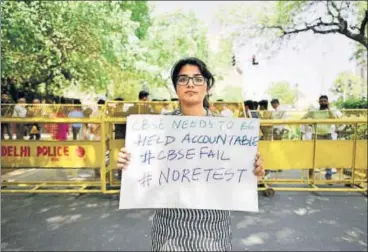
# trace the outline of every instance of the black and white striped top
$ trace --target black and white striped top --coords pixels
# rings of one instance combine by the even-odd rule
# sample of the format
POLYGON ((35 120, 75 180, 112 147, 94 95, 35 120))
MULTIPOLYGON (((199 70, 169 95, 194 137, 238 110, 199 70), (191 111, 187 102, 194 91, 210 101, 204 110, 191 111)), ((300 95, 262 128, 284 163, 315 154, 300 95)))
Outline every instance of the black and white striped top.
MULTIPOLYGON (((186 209, 160 209, 155 212, 152 224, 152 231, 151 235, 152 239, 152 251, 231 251, 231 226, 230 211, 216 210, 186 209)), ((169 115, 182 115, 181 110, 176 110, 169 115)), ((208 110, 207 116, 213 116, 208 110)))

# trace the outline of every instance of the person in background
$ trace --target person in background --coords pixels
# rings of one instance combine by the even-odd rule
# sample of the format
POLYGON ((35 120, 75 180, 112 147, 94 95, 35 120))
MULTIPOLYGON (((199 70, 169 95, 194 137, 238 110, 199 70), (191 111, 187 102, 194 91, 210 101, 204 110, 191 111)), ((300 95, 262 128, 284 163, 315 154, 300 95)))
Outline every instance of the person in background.
MULTIPOLYGON (((13 113, 11 103, 12 105, 12 101, 9 98, 8 94, 6 93, 2 93, 1 98, 1 117, 11 117, 13 113)), ((9 123, 1 123, 1 139, 4 140, 5 138, 5 132, 6 132, 10 140, 14 137, 12 137, 12 133, 11 124, 9 123)))
MULTIPOLYGON (((13 117, 20 118, 25 118, 27 114, 26 103, 26 99, 22 97, 23 98, 19 98, 18 103, 15 105, 13 113, 13 117)), ((17 123, 16 126, 16 139, 19 140, 24 140, 25 130, 25 124, 19 123, 17 123)))
MULTIPOLYGON (((122 124, 115 124, 115 139, 125 139, 126 133, 126 123, 122 124)), ((114 113, 114 117, 122 117, 125 115, 123 109, 123 103, 117 103, 114 113)), ((125 100, 122 98, 117 98, 113 101, 122 102, 125 100)))
MULTIPOLYGON (((152 251, 231 251, 232 244, 231 223, 231 216, 230 211, 203 209, 189 209, 163 208, 155 211, 152 223, 152 231, 151 235, 152 243, 152 251)), ((180 109, 176 110, 171 113, 172 116, 205 116, 211 117, 213 116, 209 109, 208 93, 214 84, 214 78, 204 62, 196 58, 186 58, 177 62, 173 68, 172 73, 172 82, 180 101, 180 109)), ((118 167, 125 169, 129 166, 130 158, 130 153, 123 147, 118 154, 118 167)), ((254 173, 259 179, 264 175, 264 171, 262 162, 257 154, 255 158, 254 167, 254 173)))
MULTIPOLYGON (((73 109, 68 115, 68 118, 84 118, 84 114, 83 114, 81 106, 81 102, 78 100, 77 100, 73 109)), ((73 123, 72 126, 72 130, 73 140, 77 140, 80 137, 82 129, 82 123, 73 123)))
MULTIPOLYGON (((271 105, 274 110, 272 112, 272 119, 280 119, 278 120, 286 119, 286 113, 283 111, 279 111, 279 109, 280 103, 278 99, 272 99, 271 101, 271 105)), ((274 126, 273 127, 273 140, 282 140, 283 135, 289 131, 282 125, 276 125, 274 126)))
POLYGON ((220 116, 220 113, 217 109, 214 103, 212 102, 211 101, 209 108, 209 109, 214 115, 215 116, 220 116))
MULTIPOLYGON (((68 123, 59 123, 57 124, 56 125, 56 132, 54 132, 54 138, 57 140, 62 141, 66 141, 69 133, 69 127, 68 123)), ((56 118, 65 118, 67 117, 65 112, 66 110, 65 103, 65 99, 61 99, 60 101, 60 105, 61 105, 56 114, 56 118)), ((74 138, 74 135, 73 136, 74 138)))
MULTIPOLYGON (((115 134, 115 139, 125 139, 126 135, 126 123, 122 124, 114 124, 115 130, 114 128, 115 134)), ((123 103, 117 103, 114 112, 113 116, 117 118, 121 118, 125 116, 125 114, 123 110, 123 103)), ((121 181, 121 177, 122 173, 121 169, 117 169, 114 174, 116 179, 119 181, 121 181)), ((113 101, 122 102, 124 101, 124 99, 119 97, 113 101)))
POLYGON ((252 118, 251 114, 251 110, 253 110, 253 101, 251 100, 246 100, 245 102, 244 100, 245 116, 247 118, 252 118))
MULTIPOLYGON (((326 95, 321 95, 319 98, 319 106, 320 104, 319 110, 315 111, 310 111, 304 116, 300 119, 332 119, 336 118, 336 117, 333 112, 329 109, 329 105, 328 96, 326 95)), ((326 124, 317 124, 316 131, 312 136, 313 138, 317 137, 317 140, 332 140, 332 135, 333 129, 332 125, 326 124)), ((332 169, 330 168, 326 168, 325 178, 328 180, 332 180, 332 169)), ((314 176, 313 169, 309 169, 309 177, 313 177, 314 176)))
MULTIPOLYGON (((41 117, 42 115, 42 109, 40 106, 40 99, 36 98, 34 100, 33 98, 32 106, 29 106, 28 109, 27 113, 27 117, 41 117)), ((28 139, 33 140, 40 140, 41 138, 41 125, 37 123, 31 123, 29 131, 30 138, 28 139)))
MULTIPOLYGON (((271 114, 268 110, 267 112, 268 106, 268 101, 266 100, 261 100, 259 103, 259 107, 261 119, 271 119, 271 114)), ((263 135, 262 136, 260 139, 260 140, 264 140, 271 141, 272 139, 272 126, 262 126, 260 127, 263 135)))
MULTIPOLYGON (((100 141, 101 139, 101 124, 91 123, 89 123, 87 124, 86 135, 90 141, 100 141)), ((100 98, 97 102, 98 107, 97 108, 96 110, 91 113, 90 117, 93 118, 98 118, 102 116, 102 106, 105 105, 106 101, 100 98)), ((95 176, 96 178, 100 178, 101 174, 100 173, 100 169, 96 168, 98 169, 94 169, 95 176)))
POLYGON ((128 115, 133 114, 155 114, 154 111, 149 104, 146 103, 144 103, 149 101, 149 92, 143 90, 139 92, 138 97, 140 103, 136 104, 135 104, 129 108, 127 113, 128 115))
POLYGON ((160 112, 160 114, 163 114, 161 115, 169 113, 171 111, 170 106, 170 104, 167 99, 163 99, 163 106, 160 112))
POLYGON ((233 117, 233 113, 227 106, 225 102, 224 104, 224 100, 220 99, 218 99, 217 102, 221 102, 222 104, 222 109, 220 113, 221 116, 224 117, 233 117))

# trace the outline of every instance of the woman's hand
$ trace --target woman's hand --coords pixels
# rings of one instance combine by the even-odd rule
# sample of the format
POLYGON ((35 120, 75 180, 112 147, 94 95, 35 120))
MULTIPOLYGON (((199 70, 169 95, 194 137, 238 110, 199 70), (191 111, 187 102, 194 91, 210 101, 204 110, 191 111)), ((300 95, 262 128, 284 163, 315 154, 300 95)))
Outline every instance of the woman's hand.
POLYGON ((122 148, 121 148, 118 154, 118 161, 117 168, 120 169, 126 169, 128 166, 130 162, 130 157, 131 157, 130 153, 128 153, 124 147, 122 148))
POLYGON ((255 158, 254 169, 255 167, 254 172, 255 176, 257 176, 257 180, 260 181, 263 177, 265 175, 265 171, 263 165, 263 161, 261 157, 259 152, 258 151, 255 158))

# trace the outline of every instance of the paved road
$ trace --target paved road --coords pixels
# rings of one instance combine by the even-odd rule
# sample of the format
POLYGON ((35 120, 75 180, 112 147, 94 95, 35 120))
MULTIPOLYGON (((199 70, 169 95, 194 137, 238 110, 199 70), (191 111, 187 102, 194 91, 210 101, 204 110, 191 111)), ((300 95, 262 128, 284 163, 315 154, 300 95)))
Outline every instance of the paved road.
MULTIPOLYGON (((3 194, 1 200, 1 229, 2 233, 1 246, 3 251, 18 251, 31 250, 44 251, 76 251, 80 250, 89 251, 146 251, 150 249, 150 222, 154 212, 150 210, 136 210, 126 211, 118 210, 118 200, 115 196, 87 195, 78 196, 68 195, 7 195, 3 194)), ((260 212, 256 214, 237 212, 232 213, 233 239, 233 251, 287 250, 298 251, 304 250, 321 251, 367 251, 367 198, 361 194, 331 193, 316 194, 306 193, 287 193, 279 192, 272 198, 266 198, 260 195, 260 212)))

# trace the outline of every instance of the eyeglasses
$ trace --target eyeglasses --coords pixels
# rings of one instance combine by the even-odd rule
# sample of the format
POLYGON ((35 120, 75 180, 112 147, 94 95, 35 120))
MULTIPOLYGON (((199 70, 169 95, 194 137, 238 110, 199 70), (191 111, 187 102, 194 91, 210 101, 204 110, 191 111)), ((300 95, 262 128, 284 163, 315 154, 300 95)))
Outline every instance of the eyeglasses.
POLYGON ((201 86, 204 85, 205 81, 205 78, 202 76, 196 76, 192 77, 186 76, 182 75, 184 76, 179 76, 178 81, 177 79, 177 84, 183 86, 189 85, 188 84, 190 79, 191 81, 192 79, 192 83, 197 86, 201 86))

